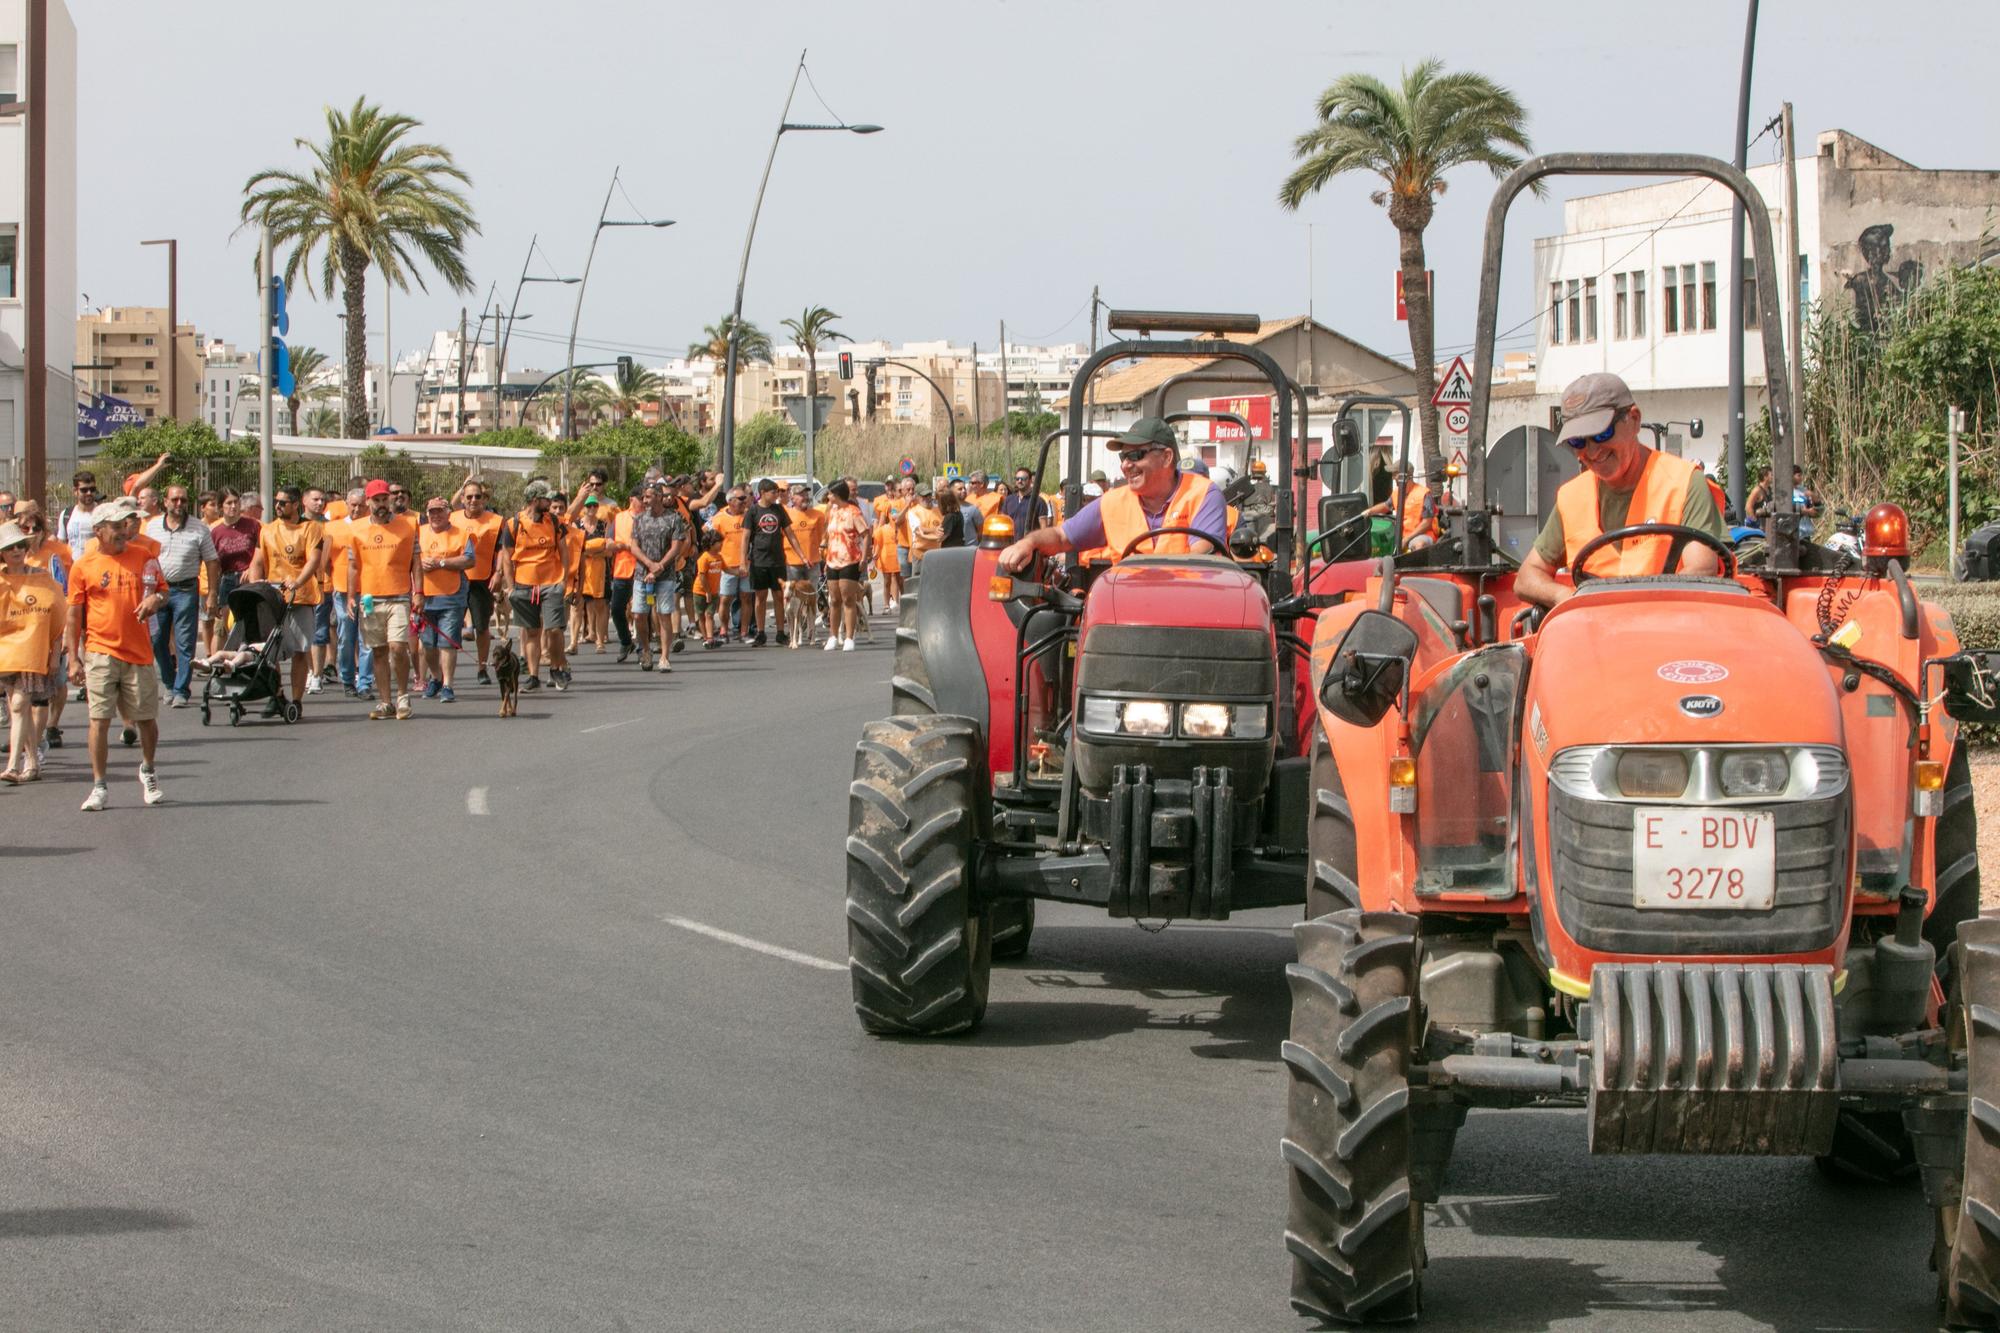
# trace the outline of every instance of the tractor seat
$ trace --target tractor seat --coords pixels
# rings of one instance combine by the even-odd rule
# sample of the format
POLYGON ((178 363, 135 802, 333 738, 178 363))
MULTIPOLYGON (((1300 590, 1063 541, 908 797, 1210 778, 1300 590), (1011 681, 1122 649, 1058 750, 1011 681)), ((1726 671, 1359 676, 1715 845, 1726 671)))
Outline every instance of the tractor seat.
POLYGON ((1462 586, 1450 580, 1425 577, 1398 576, 1397 585, 1417 594, 1449 625, 1464 619, 1462 586))
POLYGON ((1737 581, 1716 576, 1704 576, 1675 573, 1671 574, 1590 579, 1575 591, 1583 595, 1599 592, 1645 588, 1671 590, 1694 590, 1728 592, 1746 596, 1750 595, 1749 589, 1737 581))

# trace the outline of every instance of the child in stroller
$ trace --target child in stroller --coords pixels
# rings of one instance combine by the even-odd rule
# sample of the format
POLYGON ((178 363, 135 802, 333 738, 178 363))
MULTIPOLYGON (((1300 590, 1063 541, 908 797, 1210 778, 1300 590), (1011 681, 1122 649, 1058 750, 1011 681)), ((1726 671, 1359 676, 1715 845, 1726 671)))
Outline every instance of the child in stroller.
POLYGON ((240 724, 250 703, 266 701, 265 717, 281 717, 290 724, 300 717, 298 702, 284 700, 280 668, 286 661, 283 630, 287 608, 283 594, 276 584, 261 582, 240 585, 229 594, 227 605, 232 623, 221 649, 193 665, 206 668, 201 700, 201 721, 204 726, 211 724, 213 703, 227 704, 231 726, 240 724))

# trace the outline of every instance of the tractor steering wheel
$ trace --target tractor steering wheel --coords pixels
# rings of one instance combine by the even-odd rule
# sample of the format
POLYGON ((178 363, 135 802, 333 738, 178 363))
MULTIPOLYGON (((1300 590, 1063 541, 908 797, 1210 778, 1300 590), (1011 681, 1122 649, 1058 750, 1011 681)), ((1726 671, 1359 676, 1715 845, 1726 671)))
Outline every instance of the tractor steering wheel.
POLYGON ((1585 544, 1569 564, 1573 585, 1579 588, 1596 577, 1620 577, 1592 575, 1586 568, 1589 558, 1606 545, 1635 537, 1652 536, 1672 537, 1662 573, 1675 573, 1685 547, 1692 541, 1715 551, 1722 563, 1722 577, 1735 578, 1738 568, 1735 553, 1725 541, 1702 529, 1671 523, 1640 523, 1605 532, 1585 544))
POLYGON ((1132 554, 1136 548, 1147 541, 1170 535, 1181 534, 1209 542, 1217 548, 1215 552, 1233 560, 1234 556, 1229 552, 1227 543, 1211 532, 1186 526, 1164 526, 1141 534, 1126 545, 1116 558, 1121 561, 1132 554))

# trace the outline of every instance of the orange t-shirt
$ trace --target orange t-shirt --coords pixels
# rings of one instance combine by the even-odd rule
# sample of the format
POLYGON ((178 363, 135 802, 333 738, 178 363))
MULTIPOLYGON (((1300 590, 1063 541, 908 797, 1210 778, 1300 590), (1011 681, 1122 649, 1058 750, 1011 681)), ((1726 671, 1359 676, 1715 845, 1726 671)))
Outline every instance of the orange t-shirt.
MULTIPOLYGON (((418 538, 420 560, 455 559, 465 555, 469 545, 476 547, 476 538, 453 523, 441 532, 428 522, 419 529, 418 538)), ((457 569, 422 570, 423 591, 426 597, 450 597, 459 594, 464 588, 464 581, 470 571, 457 569)))
POLYGON ((633 529, 636 511, 628 509, 619 511, 614 517, 611 529, 611 537, 616 546, 613 558, 612 576, 616 579, 629 579, 633 577, 637 567, 637 556, 623 545, 633 539, 633 529))
MULTIPOLYGON (((292 525, 274 518, 261 527, 258 546, 264 558, 266 578, 274 583, 296 579, 316 550, 325 542, 321 524, 308 520, 292 525)), ((291 601, 299 605, 317 605, 322 599, 320 584, 316 579, 307 581, 294 588, 291 601)))
POLYGON ((417 523, 410 515, 394 515, 385 523, 377 523, 373 518, 350 525, 350 547, 359 562, 359 592, 374 597, 409 596, 412 590, 412 572, 417 541, 417 523))
POLYGON ((129 547, 116 555, 100 550, 88 552, 69 573, 68 604, 84 607, 84 652, 110 656, 134 664, 151 664, 153 660, 149 628, 136 609, 147 594, 144 585, 147 566, 154 561, 142 551, 129 547))
POLYGON ((323 511, 325 518, 329 521, 344 519, 350 515, 346 500, 337 498, 328 501, 323 511))
POLYGON ((505 520, 491 510, 483 512, 476 518, 461 511, 453 515, 451 524, 474 539, 474 563, 464 574, 473 581, 486 581, 493 573, 499 536, 505 520))
POLYGON ((697 586, 704 595, 711 598, 719 596, 721 579, 724 570, 723 562, 717 553, 711 550, 702 553, 698 559, 696 573, 697 586))
POLYGON ((36 675, 50 674, 52 655, 60 642, 57 618, 64 601, 64 591, 48 574, 32 568, 16 578, 0 572, 0 674, 21 672, 36 675))
POLYGON ((898 535, 897 526, 890 522, 884 522, 875 529, 876 560, 879 571, 886 574, 895 574, 900 572, 898 553, 898 535))
POLYGON ((717 512, 710 524, 710 529, 721 536, 721 556, 726 569, 737 570, 746 564, 747 514, 738 515, 724 509, 717 512))
POLYGON ((524 510, 509 523, 509 537, 512 547, 513 583, 522 589, 560 584, 564 579, 561 524, 552 511, 545 521, 538 523, 533 519, 532 510, 524 510))
POLYGON ((796 547, 790 542, 786 543, 787 563, 801 563, 794 556, 803 555, 803 563, 810 564, 819 560, 827 527, 827 516, 824 511, 810 507, 787 510, 791 520, 790 532, 796 547))

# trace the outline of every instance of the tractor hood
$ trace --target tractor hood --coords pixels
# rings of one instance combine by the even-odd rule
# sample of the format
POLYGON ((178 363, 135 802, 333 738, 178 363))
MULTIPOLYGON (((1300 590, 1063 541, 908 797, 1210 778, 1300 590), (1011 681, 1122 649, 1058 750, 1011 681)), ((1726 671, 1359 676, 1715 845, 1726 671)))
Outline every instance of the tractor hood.
POLYGON ((1822 659, 1806 637, 1766 600, 1709 585, 1695 588, 1630 585, 1579 594, 1546 617, 1532 650, 1527 731, 1545 760, 1567 745, 1679 743, 1841 744, 1842 726, 1836 690, 1822 659))
POLYGON ((1087 650, 1092 629, 1101 624, 1150 627, 1261 630, 1268 634, 1272 624, 1269 601, 1261 585, 1225 558, 1206 556, 1166 556, 1149 558, 1128 558, 1103 573, 1091 587, 1081 624, 1082 646, 1087 650))

